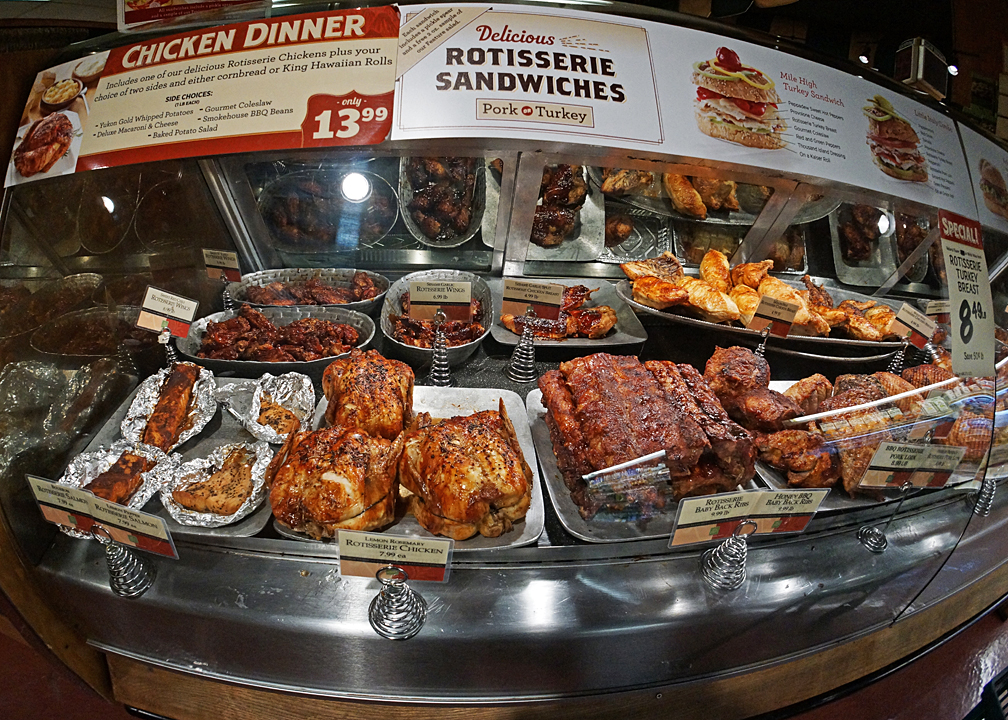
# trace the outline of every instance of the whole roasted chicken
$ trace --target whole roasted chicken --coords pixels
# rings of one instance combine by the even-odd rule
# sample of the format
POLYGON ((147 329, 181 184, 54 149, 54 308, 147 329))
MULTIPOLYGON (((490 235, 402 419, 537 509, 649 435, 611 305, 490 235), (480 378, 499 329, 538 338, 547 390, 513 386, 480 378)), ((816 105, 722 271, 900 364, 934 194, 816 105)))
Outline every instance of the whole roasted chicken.
POLYGON ((498 411, 487 411, 436 421, 425 412, 417 416, 406 433, 399 469, 400 483, 413 494, 408 499, 411 511, 423 527, 433 533, 462 541, 478 533, 487 537, 498 537, 524 517, 530 505, 533 476, 520 447, 512 424, 501 399, 498 411))
POLYGON ((402 449, 402 436, 393 441, 377 437, 355 428, 337 427, 310 432, 292 432, 267 469, 267 481, 270 485, 270 504, 277 520, 296 531, 305 533, 317 539, 334 536, 338 529, 369 530, 382 528, 394 520, 398 488, 396 464, 402 449))
POLYGON ((324 417, 329 425, 358 428, 374 436, 391 440, 396 438, 410 422, 412 414, 414 375, 410 367, 400 361, 386 359, 374 350, 363 352, 354 348, 349 356, 335 361, 326 368, 323 377, 323 390, 328 403, 324 417))
POLYGON ((16 169, 23 177, 29 177, 38 173, 48 171, 69 149, 73 136, 73 127, 67 116, 61 113, 54 113, 33 123, 24 136, 20 145, 14 150, 13 161, 16 169))

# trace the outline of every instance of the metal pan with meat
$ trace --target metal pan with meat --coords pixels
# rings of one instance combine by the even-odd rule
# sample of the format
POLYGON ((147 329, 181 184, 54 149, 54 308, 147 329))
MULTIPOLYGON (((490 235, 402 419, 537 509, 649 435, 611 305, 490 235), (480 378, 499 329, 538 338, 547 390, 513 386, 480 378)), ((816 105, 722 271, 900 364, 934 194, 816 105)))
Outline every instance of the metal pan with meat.
POLYGON ((435 248, 452 248, 460 246, 472 239, 481 229, 486 199, 485 171, 483 159, 474 157, 402 157, 400 169, 399 200, 404 222, 411 235, 423 244, 435 248))
POLYGON ((806 274, 801 285, 788 282, 768 274, 773 261, 740 264, 730 269, 726 256, 716 251, 709 251, 700 262, 699 277, 686 276, 675 254, 669 253, 644 261, 621 264, 629 279, 617 284, 617 292, 637 310, 680 323, 723 328, 724 333, 744 337, 759 338, 759 333, 744 326, 750 322, 763 295, 799 306, 790 336, 773 342, 788 345, 819 344, 893 350, 901 346, 898 336, 890 329, 897 307, 894 303, 818 285, 806 274))
POLYGON ((244 275, 240 282, 229 284, 229 291, 233 299, 256 307, 323 306, 338 306, 368 314, 381 303, 389 286, 389 280, 384 276, 370 271, 350 269, 287 268, 262 271, 244 275))

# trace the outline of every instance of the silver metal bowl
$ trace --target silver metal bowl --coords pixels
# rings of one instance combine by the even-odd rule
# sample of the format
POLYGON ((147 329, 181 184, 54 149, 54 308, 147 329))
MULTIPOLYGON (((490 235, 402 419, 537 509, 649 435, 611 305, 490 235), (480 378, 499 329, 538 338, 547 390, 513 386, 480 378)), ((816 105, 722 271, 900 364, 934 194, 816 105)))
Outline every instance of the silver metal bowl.
MULTIPOLYGON (((258 377, 267 372, 277 375, 289 372, 300 372, 320 382, 322 374, 327 366, 338 357, 344 357, 348 352, 311 361, 271 362, 201 358, 197 356, 205 332, 210 322, 220 322, 236 316, 237 312, 218 312, 200 319, 193 323, 186 338, 175 338, 176 346, 180 354, 190 361, 212 370, 216 374, 244 377, 258 377)), ((277 326, 283 326, 302 318, 317 318, 350 325, 359 332, 358 348, 365 348, 375 335, 375 322, 365 314, 337 306, 296 306, 292 307, 264 307, 259 311, 277 326)))
MULTIPOLYGON (((273 282, 297 283, 316 278, 334 287, 350 287, 353 276, 358 270, 347 268, 328 269, 312 268, 287 268, 261 271, 244 275, 240 282, 230 283, 228 287, 230 294, 235 301, 245 303, 257 308, 268 307, 298 307, 296 306, 270 306, 253 303, 247 300, 246 293, 250 286, 262 287, 273 282)), ((390 281, 384 275, 364 270, 374 282, 380 293, 371 299, 331 305, 308 305, 300 307, 339 307, 369 314, 380 305, 390 285, 390 281)))
POLYGON ((484 333, 477 339, 466 344, 447 348, 450 366, 459 365, 473 354, 491 330, 495 319, 491 290, 484 280, 471 272, 446 269, 436 269, 411 273, 393 283, 386 296, 381 312, 380 325, 386 340, 386 347, 390 347, 397 356, 414 366, 421 366, 432 361, 433 349, 413 346, 396 339, 393 333, 393 326, 389 317, 392 314, 401 315, 401 296, 409 291, 409 282, 437 280, 468 282, 472 283, 472 295, 481 301, 484 313, 483 317, 484 333))

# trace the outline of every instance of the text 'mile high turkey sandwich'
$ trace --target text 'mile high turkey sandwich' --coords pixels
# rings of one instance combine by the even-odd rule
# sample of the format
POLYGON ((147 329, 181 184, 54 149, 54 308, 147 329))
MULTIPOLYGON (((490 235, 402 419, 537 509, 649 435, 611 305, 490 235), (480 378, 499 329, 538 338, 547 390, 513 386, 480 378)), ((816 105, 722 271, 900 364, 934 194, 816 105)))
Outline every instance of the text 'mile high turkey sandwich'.
POLYGON ((697 87, 697 95, 694 102, 695 116, 699 130, 709 136, 756 148, 776 149, 785 147, 786 143, 781 134, 788 126, 778 112, 779 97, 775 90, 775 82, 758 70, 742 64, 737 54, 729 48, 719 47, 713 59, 694 63, 692 81, 697 87))

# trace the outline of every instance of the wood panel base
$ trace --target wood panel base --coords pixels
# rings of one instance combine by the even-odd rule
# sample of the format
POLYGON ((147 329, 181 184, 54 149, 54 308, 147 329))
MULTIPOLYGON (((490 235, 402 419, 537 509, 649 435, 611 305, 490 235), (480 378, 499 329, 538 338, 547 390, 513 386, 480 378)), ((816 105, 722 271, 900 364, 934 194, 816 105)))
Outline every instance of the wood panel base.
POLYGON ((696 720, 744 718, 795 704, 845 685, 907 657, 973 618, 1008 595, 1008 564, 1003 566, 951 598, 883 630, 800 659, 727 678, 668 686, 662 688, 559 701, 510 705, 453 706, 393 704, 319 698, 248 688, 163 669, 113 654, 108 655, 115 697, 119 702, 178 720, 251 720, 264 717, 309 717, 320 720, 342 720, 365 717, 375 720, 442 720, 463 717, 467 720, 559 720, 592 717, 624 720, 628 717, 664 719, 672 717, 696 720))

